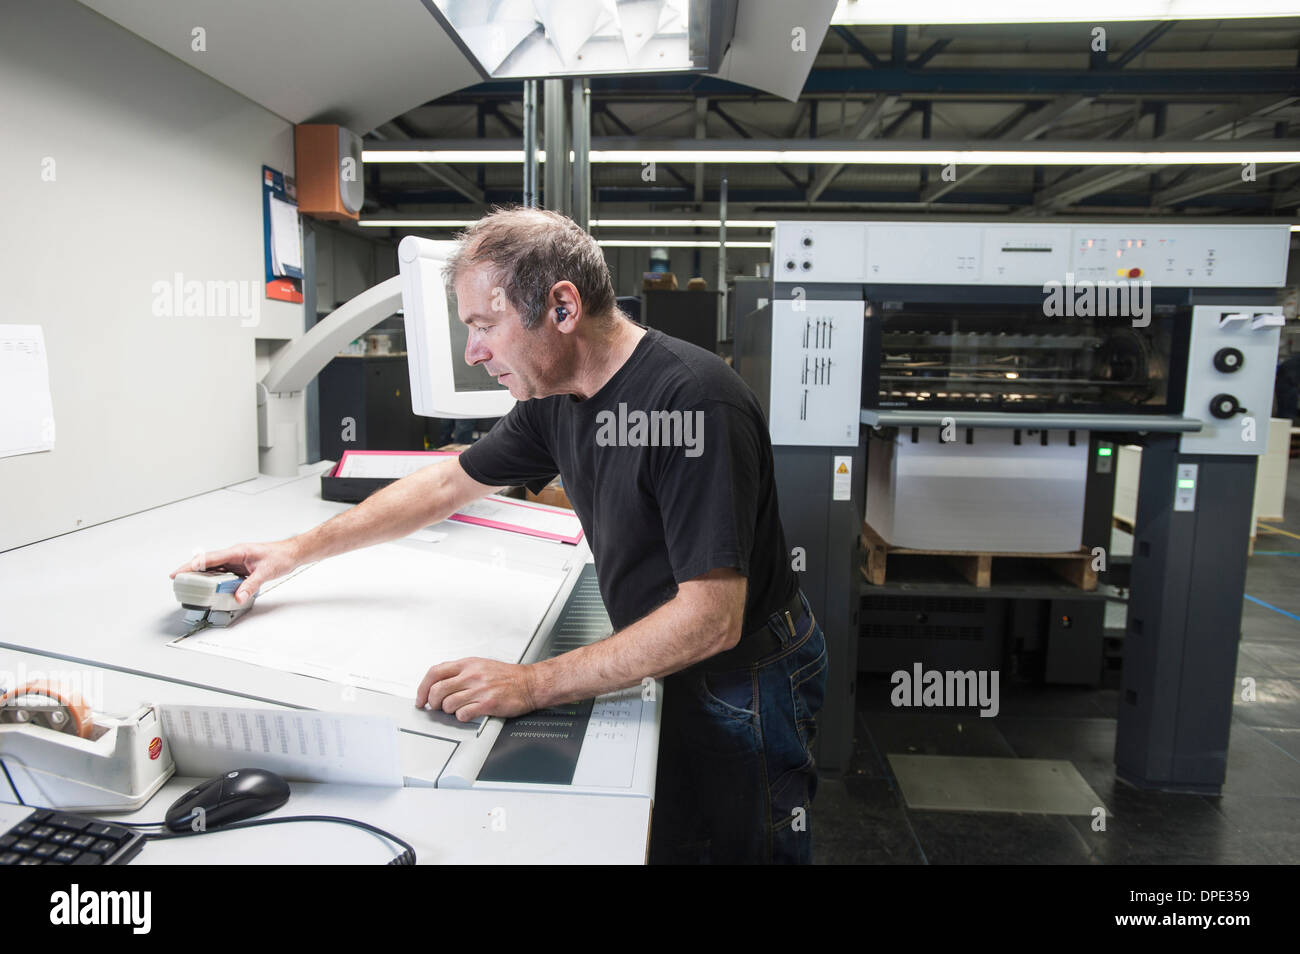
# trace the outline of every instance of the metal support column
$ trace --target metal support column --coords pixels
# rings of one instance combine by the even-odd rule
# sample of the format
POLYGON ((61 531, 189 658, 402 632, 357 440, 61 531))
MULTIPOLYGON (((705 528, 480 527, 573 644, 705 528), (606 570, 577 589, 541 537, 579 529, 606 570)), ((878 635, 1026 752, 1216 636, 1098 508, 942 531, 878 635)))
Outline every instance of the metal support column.
POLYGON ((571 211, 571 195, 569 185, 569 139, 565 79, 546 79, 544 87, 544 144, 547 160, 545 166, 543 204, 545 208, 567 214, 571 211))
POLYGON ((721 342, 726 336, 727 296, 726 269, 726 234, 727 212, 727 178, 725 170, 721 178, 719 215, 720 215, 717 284, 720 293, 715 335, 715 341, 721 342))
POLYGON ((590 153, 591 129, 590 100, 590 88, 586 79, 574 79, 572 85, 572 146, 573 150, 571 218, 585 230, 589 230, 591 199, 590 153))
POLYGON ((523 206, 530 207, 538 207, 537 112, 538 80, 530 79, 523 82, 523 138, 524 154, 523 177, 523 206))

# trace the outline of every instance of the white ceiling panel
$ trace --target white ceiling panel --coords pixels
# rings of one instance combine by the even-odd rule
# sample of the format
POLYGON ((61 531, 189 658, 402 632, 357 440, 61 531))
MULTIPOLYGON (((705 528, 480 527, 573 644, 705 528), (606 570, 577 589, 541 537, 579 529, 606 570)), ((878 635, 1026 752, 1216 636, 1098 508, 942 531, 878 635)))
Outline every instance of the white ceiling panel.
POLYGON ((336 122, 361 134, 425 102, 479 82, 481 78, 419 0, 377 0, 365 3, 345 0, 80 0, 83 4, 291 122, 336 122), (192 49, 193 30, 204 29, 206 51, 192 49))

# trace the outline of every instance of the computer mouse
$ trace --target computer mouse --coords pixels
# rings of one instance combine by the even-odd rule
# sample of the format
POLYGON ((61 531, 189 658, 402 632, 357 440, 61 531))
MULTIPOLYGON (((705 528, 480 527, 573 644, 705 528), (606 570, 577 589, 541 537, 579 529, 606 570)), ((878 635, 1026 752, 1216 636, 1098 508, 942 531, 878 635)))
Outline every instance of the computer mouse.
POLYGON ((282 777, 270 771, 254 768, 243 768, 225 773, 203 782, 176 800, 166 812, 165 825, 172 831, 199 831, 216 829, 224 825, 254 817, 276 809, 286 802, 290 794, 289 786, 282 777))

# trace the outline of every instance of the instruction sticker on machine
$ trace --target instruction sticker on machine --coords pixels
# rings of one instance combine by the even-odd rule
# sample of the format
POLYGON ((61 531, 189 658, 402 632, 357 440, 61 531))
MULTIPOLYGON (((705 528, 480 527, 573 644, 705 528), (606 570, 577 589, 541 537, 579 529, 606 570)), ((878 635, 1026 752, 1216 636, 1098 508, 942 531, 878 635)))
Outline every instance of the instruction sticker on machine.
POLYGON ((851 476, 852 460, 851 456, 833 456, 833 476, 832 501, 851 500, 851 476))

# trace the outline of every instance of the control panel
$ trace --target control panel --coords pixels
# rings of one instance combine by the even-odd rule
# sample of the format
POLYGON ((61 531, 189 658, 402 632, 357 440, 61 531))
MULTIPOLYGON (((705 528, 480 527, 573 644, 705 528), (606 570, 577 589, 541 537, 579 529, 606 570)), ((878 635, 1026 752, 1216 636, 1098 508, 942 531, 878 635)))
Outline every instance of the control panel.
POLYGON ((1156 287, 1280 287, 1284 284, 1290 232, 1288 225, 1096 225, 881 222, 777 222, 773 239, 773 279, 779 283, 817 282, 840 283, 1039 285, 1049 281, 1145 281, 1156 287))
POLYGON ((640 686, 597 697, 588 720, 581 751, 575 768, 572 784, 579 787, 628 788, 632 786, 644 703, 640 686))
POLYGON ((1195 510, 1197 477, 1199 464, 1178 464, 1176 471, 1176 480, 1173 511, 1191 512, 1195 510))
POLYGON ((1280 330, 1284 320, 1280 308, 1233 308, 1222 306, 1198 306, 1193 309, 1186 392, 1182 416, 1203 421, 1202 431, 1181 436, 1179 449, 1184 453, 1206 453, 1236 455, 1262 455, 1266 452, 1280 330))

